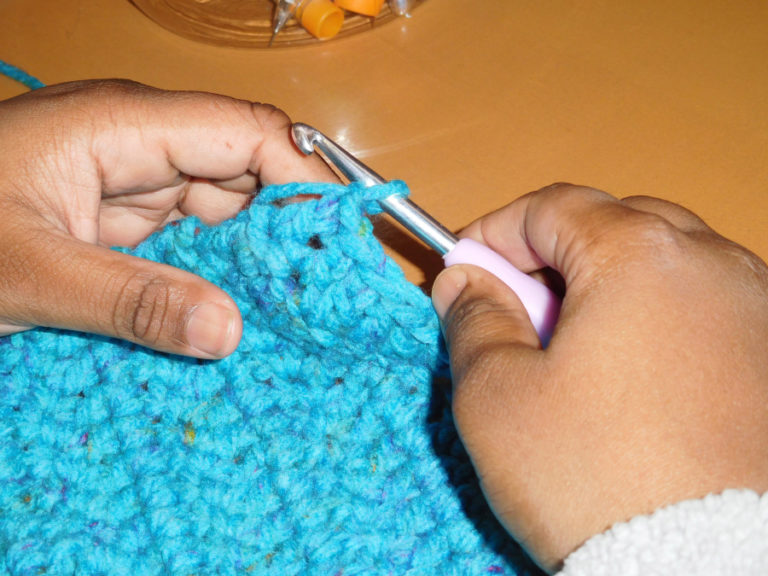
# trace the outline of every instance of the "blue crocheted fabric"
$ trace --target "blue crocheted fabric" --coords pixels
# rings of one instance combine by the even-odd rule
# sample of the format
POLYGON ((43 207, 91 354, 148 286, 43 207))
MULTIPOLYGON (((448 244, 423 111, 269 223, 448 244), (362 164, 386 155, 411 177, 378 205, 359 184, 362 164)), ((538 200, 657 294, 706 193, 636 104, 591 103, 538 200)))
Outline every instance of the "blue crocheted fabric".
POLYGON ((373 188, 299 184, 265 188, 246 212, 216 227, 208 227, 191 217, 157 232, 132 253, 198 273, 224 288, 238 303, 246 326, 237 352, 221 361, 201 361, 160 353, 103 337, 40 329, 0 339, 0 572, 16 575, 197 574, 359 575, 382 574, 521 574, 536 571, 491 517, 452 424, 437 320, 427 298, 382 251, 364 211, 375 212, 376 199, 394 191, 395 184, 373 188), (279 199, 305 193, 323 195, 301 203, 283 203, 279 199))

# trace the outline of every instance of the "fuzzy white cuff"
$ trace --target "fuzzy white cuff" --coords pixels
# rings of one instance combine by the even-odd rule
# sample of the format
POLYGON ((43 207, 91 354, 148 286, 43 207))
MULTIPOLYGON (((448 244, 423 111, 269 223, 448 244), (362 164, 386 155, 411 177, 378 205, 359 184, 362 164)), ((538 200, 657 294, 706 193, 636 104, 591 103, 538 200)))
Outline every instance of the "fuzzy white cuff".
POLYGON ((699 500, 689 500, 660 509, 650 515, 636 517, 625 523, 617 524, 607 531, 593 537, 566 558, 564 566, 557 576, 645 576, 649 575, 768 576, 768 492, 761 497, 751 490, 729 490, 717 495, 711 495, 699 500))

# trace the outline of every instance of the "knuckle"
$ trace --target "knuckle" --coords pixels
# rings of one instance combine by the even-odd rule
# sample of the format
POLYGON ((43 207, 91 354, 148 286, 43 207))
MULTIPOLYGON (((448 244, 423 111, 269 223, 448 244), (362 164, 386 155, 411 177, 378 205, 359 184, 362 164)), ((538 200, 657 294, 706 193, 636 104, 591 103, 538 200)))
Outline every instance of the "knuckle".
POLYGON ((88 81, 84 86, 97 94, 110 97, 135 94, 151 90, 156 90, 132 80, 116 78, 103 79, 88 81))
POLYGON ((290 127, 291 121, 288 115, 282 110, 270 104, 260 103, 253 103, 251 107, 252 116, 263 132, 274 132, 286 130, 290 127))
POLYGON ((638 213, 632 217, 626 229, 622 231, 624 235, 620 241, 629 257, 634 257, 640 262, 647 262, 654 266, 669 267, 676 268, 688 260, 689 244, 687 235, 663 217, 648 213, 638 213))
POLYGON ((172 325, 178 316, 175 312, 180 309, 183 301, 182 295, 170 283, 165 277, 145 272, 136 272, 127 278, 118 294, 113 307, 112 321, 115 332, 119 337, 156 346, 169 333, 174 334, 178 329, 172 325))
POLYGON ((643 267, 661 267, 669 269, 676 267, 686 259, 687 246, 686 235, 663 217, 651 213, 635 212, 621 216, 608 214, 606 218, 615 217, 611 220, 601 220, 590 230, 574 243, 579 253, 587 255, 593 271, 608 271, 625 272, 628 268, 643 267))
POLYGON ((541 193, 554 194, 563 194, 572 192, 579 187, 575 185, 568 182, 558 181, 546 186, 540 190, 541 193))
POLYGON ((631 213, 627 218, 609 227, 608 232, 616 237, 627 250, 637 250, 654 254, 660 249, 676 249, 680 247, 684 235, 665 218, 654 214, 643 212, 631 213))
POLYGON ((762 259, 746 248, 734 242, 721 237, 715 237, 716 246, 715 250, 720 258, 726 260, 732 277, 739 278, 742 285, 759 295, 763 300, 768 289, 768 267, 762 259))
POLYGON ((96 95, 112 96, 129 92, 136 92, 150 88, 132 80, 112 78, 113 79, 100 79, 76 80, 57 84, 44 88, 41 92, 43 95, 61 98, 69 96, 78 98, 89 99, 96 95))
POLYGON ((55 94, 57 98, 67 97, 74 102, 83 103, 84 106, 99 107, 109 109, 130 98, 135 98, 146 93, 157 90, 131 80, 112 78, 114 79, 105 79, 74 81, 57 86, 55 94))
POLYGON ((65 109, 67 118, 72 120, 58 129, 65 130, 60 137, 67 142, 71 137, 69 130, 74 126, 88 127, 91 131, 86 133, 93 137, 100 132, 115 127, 117 117, 133 109, 137 103, 143 101, 150 93, 159 93, 163 91, 129 80, 119 79, 100 79, 69 82, 55 87, 49 94, 49 105, 54 106, 60 111, 65 109))
POLYGON ((768 285, 768 267, 764 261, 754 253, 742 247, 738 252, 737 259, 742 266, 750 271, 763 285, 763 286, 768 285))
POLYGON ((578 203, 582 202, 586 199, 602 199, 610 196, 607 193, 590 187, 574 184, 567 182, 556 182, 541 189, 539 192, 544 195, 556 197, 558 202, 571 202, 578 203))

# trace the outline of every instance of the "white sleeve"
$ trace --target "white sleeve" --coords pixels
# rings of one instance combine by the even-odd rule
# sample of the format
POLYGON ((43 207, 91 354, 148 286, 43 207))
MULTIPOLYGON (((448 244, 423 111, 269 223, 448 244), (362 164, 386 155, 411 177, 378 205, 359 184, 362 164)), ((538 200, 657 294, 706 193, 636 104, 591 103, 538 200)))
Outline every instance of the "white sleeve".
POLYGON ((768 492, 761 497, 751 490, 729 490, 717 495, 709 495, 702 499, 684 501, 658 510, 651 515, 635 517, 628 522, 615 525, 607 531, 591 538, 567 557, 559 576, 645 576, 649 575, 768 576, 768 492))

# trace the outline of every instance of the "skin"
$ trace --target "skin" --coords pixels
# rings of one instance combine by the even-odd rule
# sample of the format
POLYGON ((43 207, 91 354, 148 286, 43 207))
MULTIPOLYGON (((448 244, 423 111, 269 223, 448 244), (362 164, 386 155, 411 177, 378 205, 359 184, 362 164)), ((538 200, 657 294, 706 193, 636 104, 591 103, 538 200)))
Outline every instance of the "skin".
MULTIPOLYGON (((566 290, 560 321, 548 348, 543 351, 518 299, 494 277, 473 266, 454 266, 439 275, 432 292, 451 355, 455 420, 494 513, 542 566, 553 572, 576 547, 613 524, 681 500, 733 488, 768 490, 768 269, 756 256, 711 231, 698 217, 676 205, 650 198, 617 199, 592 189, 559 184, 528 195, 470 225, 462 234, 487 244, 526 272, 547 268, 558 273, 566 290)), ((290 144, 288 117, 275 108, 208 94, 162 91, 120 80, 57 85, 0 103, 0 325, 0 336, 43 325, 118 337, 160 350, 205 358, 220 358, 232 352, 239 342, 243 321, 229 295, 195 275, 111 251, 109 245, 133 246, 169 222, 193 213, 211 224, 235 215, 261 185, 294 181, 337 181, 318 156, 305 157, 290 144)))
POLYGON ((515 295, 490 274, 471 266, 456 266, 443 271, 433 286, 433 298, 449 347, 454 383, 455 421, 494 513, 542 567, 553 573, 575 548, 612 525, 669 504, 733 488, 750 488, 762 494, 768 487, 768 268, 756 255, 716 234, 694 214, 674 204, 642 196, 621 200, 592 189, 568 185, 556 185, 528 195, 470 225, 462 234, 487 244, 526 272, 548 266, 561 275, 566 290, 558 326, 546 351, 541 349, 531 323, 515 295))
POLYGON ((233 300, 217 287, 192 274, 111 251, 108 246, 133 246, 169 222, 191 214, 214 224, 235 215, 261 185, 299 181, 337 181, 330 169, 316 157, 304 157, 291 143, 288 116, 271 106, 202 93, 162 91, 126 81, 89 81, 52 86, 0 103, 0 212, 4 215, 0 236, 0 336, 43 325, 113 336, 164 351, 204 358, 220 358, 234 351, 242 334, 242 319, 233 300))

